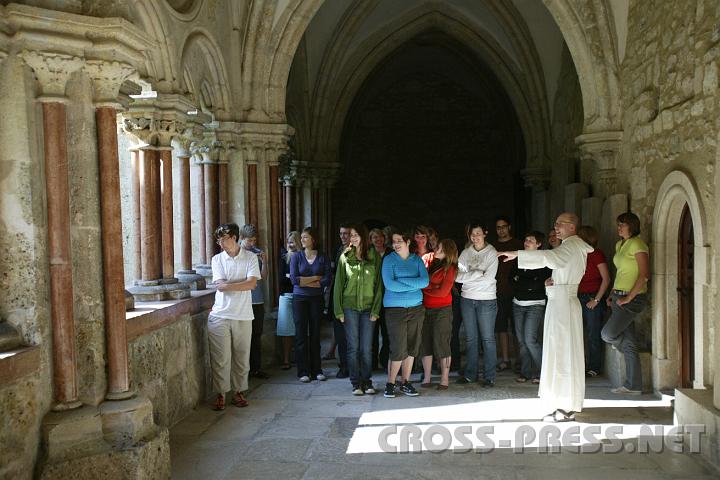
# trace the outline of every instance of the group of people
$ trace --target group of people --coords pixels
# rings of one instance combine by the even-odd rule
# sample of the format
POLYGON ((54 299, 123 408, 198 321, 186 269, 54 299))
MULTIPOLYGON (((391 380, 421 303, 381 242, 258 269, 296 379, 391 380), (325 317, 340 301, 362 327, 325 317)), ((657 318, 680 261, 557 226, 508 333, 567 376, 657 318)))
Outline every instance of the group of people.
MULTIPOLYGON (((480 381, 485 388, 494 387, 497 372, 510 368, 511 331, 517 341, 519 370, 516 382, 539 383, 539 394, 553 421, 569 421, 582 409, 586 376, 597 376, 602 369, 603 341, 611 344, 625 355, 627 381, 613 393, 640 394, 642 381, 633 322, 647 304, 646 294, 649 265, 647 245, 639 238, 640 221, 632 212, 617 217, 618 241, 613 261, 617 271, 612 290, 607 260, 597 247, 598 235, 592 227, 580 226, 576 214, 562 213, 547 238, 539 231, 528 232, 522 240, 513 238, 509 218, 499 217, 495 221, 496 242, 488 242, 489 230, 481 221, 466 225, 467 243, 461 253, 452 239, 439 239, 433 230, 422 225, 407 233, 391 227, 368 229, 362 224, 343 224, 340 228, 341 245, 332 259, 322 252, 316 230, 311 227, 289 233, 279 264, 281 291, 278 314, 277 335, 282 337, 282 369, 291 369, 290 353, 294 342, 297 376, 302 383, 325 380, 320 349, 320 329, 325 310, 332 319, 339 358, 339 378, 349 377, 353 395, 375 394, 371 371, 378 363, 388 370, 384 397, 419 394, 409 379, 417 356, 422 358, 422 388, 433 387, 432 372, 435 361, 441 375, 435 389, 448 389, 452 367, 462 371, 455 383, 464 384, 480 381), (465 328, 465 363, 459 364, 459 325, 465 328), (603 327, 605 306, 610 306, 612 314, 603 327), (479 372, 479 346, 483 354, 483 373, 479 372)), ((251 294, 264 275, 265 255, 255 248, 255 226, 221 225, 214 234, 223 251, 212 259, 213 279, 217 286, 216 301, 208 319, 213 386, 217 393, 216 408, 224 409, 224 395, 232 389, 232 404, 246 406, 247 375, 264 376, 259 363, 248 362, 263 330, 254 327, 259 313, 251 294)))

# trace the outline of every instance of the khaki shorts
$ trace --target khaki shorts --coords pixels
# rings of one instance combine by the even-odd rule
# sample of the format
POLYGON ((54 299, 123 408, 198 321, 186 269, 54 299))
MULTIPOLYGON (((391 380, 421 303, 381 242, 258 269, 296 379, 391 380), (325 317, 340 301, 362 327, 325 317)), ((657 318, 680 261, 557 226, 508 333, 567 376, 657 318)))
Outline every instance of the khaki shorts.
POLYGON ((433 355, 437 358, 445 358, 451 356, 450 344, 452 336, 452 305, 442 307, 426 309, 424 323, 422 330, 422 341, 421 356, 429 356, 433 355))
POLYGON ((408 356, 417 357, 421 343, 423 322, 425 314, 425 308, 421 305, 407 308, 399 307, 385 307, 385 314, 386 324, 390 341, 390 361, 404 361, 408 356))

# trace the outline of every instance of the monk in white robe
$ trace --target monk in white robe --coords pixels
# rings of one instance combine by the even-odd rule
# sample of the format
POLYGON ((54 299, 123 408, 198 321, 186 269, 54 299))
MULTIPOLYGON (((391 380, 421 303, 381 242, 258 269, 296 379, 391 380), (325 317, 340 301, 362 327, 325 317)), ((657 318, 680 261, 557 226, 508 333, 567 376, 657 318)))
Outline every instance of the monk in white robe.
POLYGON ((543 349, 539 394, 543 407, 550 415, 554 421, 567 421, 574 420, 574 413, 582 410, 585 388, 584 348, 582 310, 577 294, 578 285, 585 272, 587 254, 594 250, 576 235, 579 219, 574 213, 562 213, 555 222, 555 231, 562 242, 557 248, 550 250, 507 252, 499 252, 498 256, 508 261, 518 258, 518 268, 533 269, 547 267, 553 270, 551 283, 545 287, 548 298, 544 320, 543 349))

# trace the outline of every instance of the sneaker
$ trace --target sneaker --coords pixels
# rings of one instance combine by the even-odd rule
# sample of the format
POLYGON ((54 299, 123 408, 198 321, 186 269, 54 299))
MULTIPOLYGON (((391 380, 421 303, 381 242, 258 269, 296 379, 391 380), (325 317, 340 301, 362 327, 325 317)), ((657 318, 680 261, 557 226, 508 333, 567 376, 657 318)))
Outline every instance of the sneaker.
POLYGON ((231 401, 231 403, 237 407, 241 408, 246 407, 250 404, 248 402, 245 398, 242 393, 238 392, 236 392, 233 397, 231 401))
POLYGON ((303 383, 309 383, 310 381, 310 377, 306 375, 299 377, 299 381, 303 383))
POLYGON ((389 398, 395 398, 396 394, 396 385, 391 383, 386 383, 386 385, 384 393, 384 397, 389 398))
POLYGON ((326 381, 327 379, 327 377, 323 374, 321 373, 316 375, 316 379, 319 381, 326 381))
POLYGON ((620 387, 612 389, 610 391, 615 394, 636 395, 641 395, 643 391, 639 390, 633 390, 629 389, 624 386, 620 386, 620 387))
POLYGON ((364 393, 363 389, 359 386, 355 385, 357 386, 353 386, 353 389, 352 394, 356 396, 360 396, 364 395, 364 393))
POLYGON ((365 394, 373 395, 377 393, 376 390, 372 384, 367 384, 365 388, 365 394))
POLYGON ((485 380, 483 384, 483 388, 492 388, 495 386, 495 382, 491 380, 485 380))
POLYGON ((225 398, 223 394, 217 394, 216 401, 213 407, 213 409, 217 411, 221 411, 225 409, 225 398))
POLYGON ((463 376, 462 376, 458 378, 455 383, 461 385, 470 384, 471 382, 469 379, 463 376))
POLYGON ((349 376, 349 372, 345 369, 340 369, 336 375, 336 378, 342 379, 350 377, 349 376))
POLYGON ((408 396, 418 396, 419 394, 416 389, 412 386, 412 384, 407 381, 400 386, 400 391, 404 394, 408 396))

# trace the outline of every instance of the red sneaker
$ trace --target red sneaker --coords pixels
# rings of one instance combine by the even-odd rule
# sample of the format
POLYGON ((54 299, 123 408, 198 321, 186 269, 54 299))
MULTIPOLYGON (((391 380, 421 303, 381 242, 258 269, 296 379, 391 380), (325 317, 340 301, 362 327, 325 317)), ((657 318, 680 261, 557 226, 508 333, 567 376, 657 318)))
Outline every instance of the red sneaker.
POLYGON ((225 398, 223 394, 218 394, 216 398, 215 405, 214 403, 213 409, 217 411, 221 411, 225 409, 225 398))
POLYGON ((232 404, 239 408, 246 407, 250 404, 248 402, 245 398, 240 392, 236 392, 233 397, 231 401, 232 404))

